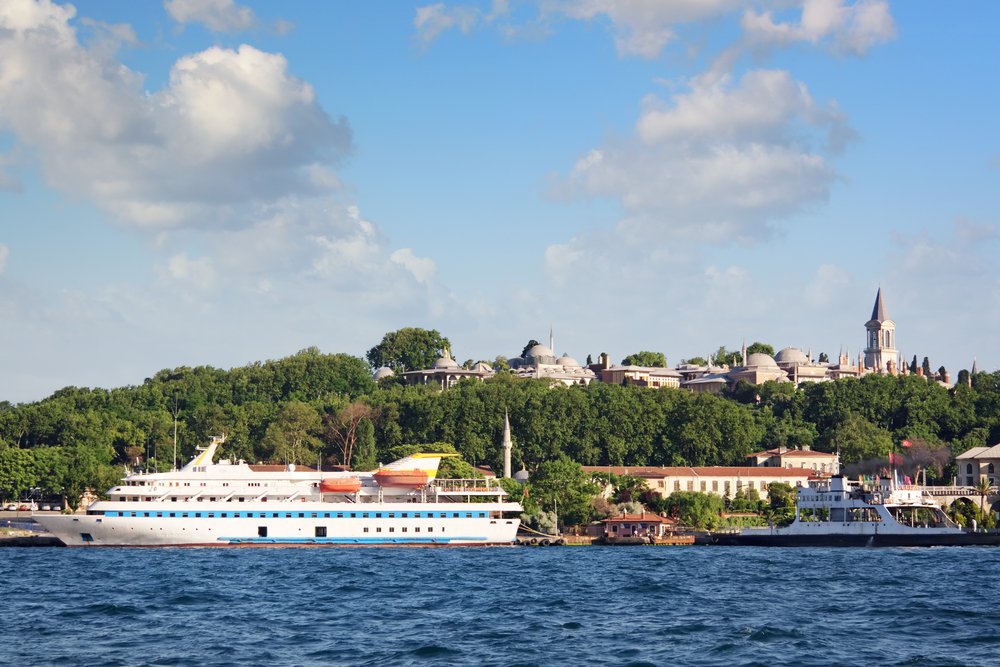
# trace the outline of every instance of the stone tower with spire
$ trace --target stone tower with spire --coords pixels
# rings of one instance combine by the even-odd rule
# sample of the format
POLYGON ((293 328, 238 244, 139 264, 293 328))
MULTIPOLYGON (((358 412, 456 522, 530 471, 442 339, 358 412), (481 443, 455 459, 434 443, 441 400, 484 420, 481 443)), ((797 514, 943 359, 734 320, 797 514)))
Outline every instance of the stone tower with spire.
POLYGON ((898 363, 898 351, 895 346, 895 323, 889 318, 881 292, 879 287, 871 317, 865 325, 867 332, 867 346, 864 352, 864 367, 879 373, 889 373, 891 361, 894 365, 898 363))

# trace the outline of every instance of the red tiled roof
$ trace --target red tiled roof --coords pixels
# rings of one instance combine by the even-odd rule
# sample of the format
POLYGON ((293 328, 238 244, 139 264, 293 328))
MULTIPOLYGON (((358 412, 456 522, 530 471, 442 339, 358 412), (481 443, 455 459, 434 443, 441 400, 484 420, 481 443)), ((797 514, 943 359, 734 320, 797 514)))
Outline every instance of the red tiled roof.
POLYGON ((783 477, 794 478, 815 476, 816 471, 803 468, 788 468, 745 466, 667 467, 588 466, 582 466, 584 471, 593 473, 600 472, 648 478, 654 478, 684 476, 689 477, 725 477, 768 478, 783 477))

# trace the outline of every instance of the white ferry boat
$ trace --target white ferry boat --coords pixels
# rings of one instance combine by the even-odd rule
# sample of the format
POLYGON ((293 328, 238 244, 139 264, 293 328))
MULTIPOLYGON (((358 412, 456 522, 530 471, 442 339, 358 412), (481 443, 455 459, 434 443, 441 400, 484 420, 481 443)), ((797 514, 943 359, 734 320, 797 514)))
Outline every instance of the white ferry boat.
POLYGON ((487 545, 514 544, 522 505, 507 501, 505 491, 492 479, 437 479, 438 462, 449 454, 414 454, 371 472, 326 472, 296 469, 294 465, 257 465, 213 459, 224 438, 215 438, 178 472, 129 474, 107 494, 109 499, 94 502, 80 515, 35 515, 35 520, 68 546, 165 546, 268 545, 487 545))
POLYGON ((710 534, 707 541, 712 544, 758 546, 930 546, 1000 545, 1000 534, 967 531, 950 520, 933 498, 920 488, 897 486, 890 478, 871 483, 847 481, 840 475, 798 489, 795 520, 786 527, 748 528, 740 532, 710 534))

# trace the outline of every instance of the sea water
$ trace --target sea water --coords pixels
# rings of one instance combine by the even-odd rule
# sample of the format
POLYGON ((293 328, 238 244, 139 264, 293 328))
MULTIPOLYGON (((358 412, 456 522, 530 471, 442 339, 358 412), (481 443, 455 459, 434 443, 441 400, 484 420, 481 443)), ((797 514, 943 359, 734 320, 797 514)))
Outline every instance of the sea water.
POLYGON ((644 547, 454 548, 306 548, 0 549, 0 665, 521 665, 1000 665, 1000 548, 858 549, 644 547))

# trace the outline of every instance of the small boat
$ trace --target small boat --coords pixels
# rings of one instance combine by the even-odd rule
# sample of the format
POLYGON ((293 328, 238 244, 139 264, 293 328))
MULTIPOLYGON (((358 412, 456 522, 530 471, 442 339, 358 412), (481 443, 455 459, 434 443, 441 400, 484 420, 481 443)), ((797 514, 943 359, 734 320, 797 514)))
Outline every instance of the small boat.
POLYGON ((419 488, 428 484, 429 480, 429 476, 426 471, 417 469, 406 470, 386 469, 381 469, 373 474, 373 478, 380 486, 385 487, 419 488))
POLYGON ((355 493, 360 490, 362 484, 360 479, 356 477, 334 477, 330 478, 325 478, 320 481, 319 487, 320 493, 334 493, 338 494, 355 493))
POLYGON ((747 528, 739 532, 710 532, 702 542, 709 544, 753 546, 857 546, 890 547, 1000 545, 1000 534, 965 530, 950 520, 932 496, 919 487, 896 485, 892 479, 881 479, 871 483, 848 481, 842 476, 834 476, 798 489, 795 518, 791 524, 783 527, 747 528))

